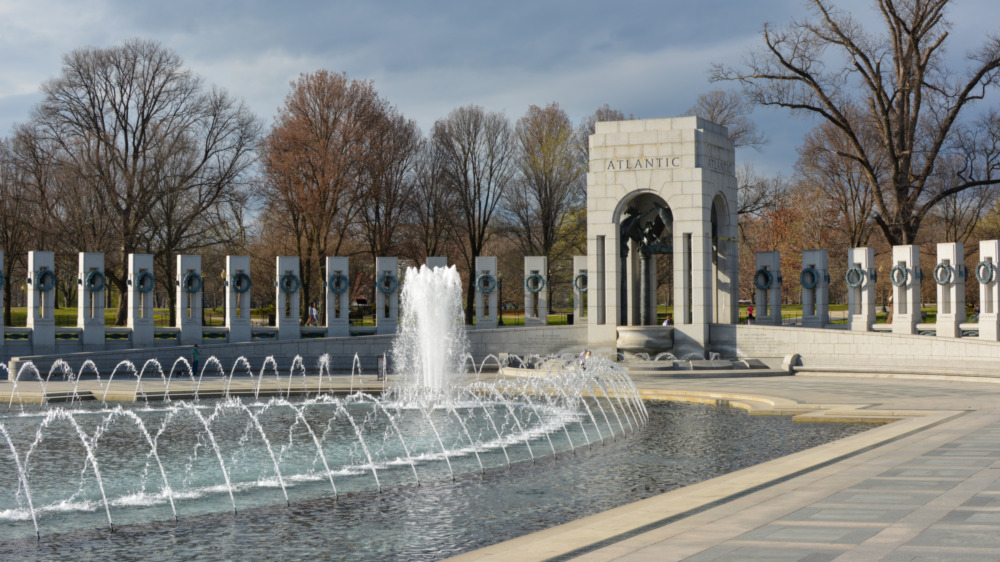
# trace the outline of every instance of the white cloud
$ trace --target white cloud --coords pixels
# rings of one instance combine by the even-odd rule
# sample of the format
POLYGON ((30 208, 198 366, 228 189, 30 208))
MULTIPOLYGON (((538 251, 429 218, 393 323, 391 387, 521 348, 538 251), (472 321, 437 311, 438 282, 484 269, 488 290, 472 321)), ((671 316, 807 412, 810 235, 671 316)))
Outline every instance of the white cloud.
MULTIPOLYGON (((583 118, 605 103, 639 117, 675 116, 692 106, 698 94, 716 86, 707 83, 707 70, 711 62, 735 62, 748 46, 758 42, 762 21, 783 24, 806 13, 798 0, 668 2, 653 0, 532 0, 484 3, 461 0, 346 2, 244 0, 236 4, 185 0, 151 3, 122 0, 96 0, 75 4, 45 0, 0 3, 0 130, 26 119, 42 82, 59 74, 62 55, 81 46, 109 46, 135 36, 153 39, 178 52, 197 74, 243 99, 268 124, 296 76, 322 68, 374 81, 377 89, 427 132, 432 124, 456 107, 475 103, 517 119, 530 106, 557 102, 575 119, 583 118)), ((774 141, 763 153, 745 155, 775 169, 786 169, 795 160, 794 148, 810 125, 779 112, 760 110, 755 116, 774 141)), ((967 0, 953 5, 948 16, 955 24, 950 54, 960 56, 988 32, 996 30, 996 0, 967 0)), ((834 0, 863 22, 875 24, 870 0, 834 0)))

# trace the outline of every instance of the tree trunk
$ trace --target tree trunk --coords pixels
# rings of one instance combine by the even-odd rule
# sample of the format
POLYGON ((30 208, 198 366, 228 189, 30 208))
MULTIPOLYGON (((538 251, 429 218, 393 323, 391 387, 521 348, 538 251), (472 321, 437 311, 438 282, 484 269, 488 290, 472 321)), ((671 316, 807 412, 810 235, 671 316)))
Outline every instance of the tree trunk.
MULTIPOLYGON (((12 321, 11 316, 12 295, 10 282, 9 281, 4 283, 3 291, 4 313, 4 326, 10 326, 12 321)), ((5 276, 9 279, 11 271, 7 271, 5 276)), ((1 338, 4 334, 0 334, 1 338)))
POLYGON ((122 247, 120 251, 120 260, 122 271, 121 276, 108 276, 112 281, 119 292, 119 298, 115 320, 115 326, 123 326, 127 325, 127 318, 128 296, 127 286, 128 272, 128 256, 129 252, 127 248, 122 247))
POLYGON ((474 307, 475 289, 474 268, 470 268, 469 281, 466 293, 465 324, 468 325, 472 325, 474 317, 474 307))

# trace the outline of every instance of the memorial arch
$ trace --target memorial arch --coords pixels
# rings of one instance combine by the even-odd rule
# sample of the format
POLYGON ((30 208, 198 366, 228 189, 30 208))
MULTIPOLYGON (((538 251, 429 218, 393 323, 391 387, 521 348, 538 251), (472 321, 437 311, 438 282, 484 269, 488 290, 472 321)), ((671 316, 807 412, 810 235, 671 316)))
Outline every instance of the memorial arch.
POLYGON ((668 204, 655 192, 643 190, 631 194, 620 202, 615 213, 615 221, 618 225, 618 250, 620 285, 622 289, 618 291, 619 313, 619 325, 656 325, 657 298, 657 263, 661 256, 671 255, 673 247, 670 235, 673 229, 673 218, 668 204))
POLYGON ((697 117, 601 122, 590 139, 590 164, 588 176, 588 266, 590 282, 588 341, 593 350, 608 353, 642 350, 651 354, 668 350, 679 357, 693 353, 704 355, 712 323, 734 323, 737 318, 736 187, 734 150, 725 128, 697 117), (661 326, 657 317, 657 262, 671 255, 674 315, 672 327, 661 326))

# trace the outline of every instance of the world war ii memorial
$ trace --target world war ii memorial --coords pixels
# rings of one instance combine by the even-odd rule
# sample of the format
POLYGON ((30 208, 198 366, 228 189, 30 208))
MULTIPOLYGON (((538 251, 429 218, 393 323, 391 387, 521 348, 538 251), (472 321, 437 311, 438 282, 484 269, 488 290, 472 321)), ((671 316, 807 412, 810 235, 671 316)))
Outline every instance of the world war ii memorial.
POLYGON ((547 326, 545 257, 524 256, 524 277, 515 284, 525 312, 525 326, 499 326, 496 257, 476 261, 475 326, 462 323, 463 283, 446 255, 404 272, 394 256, 377 258, 373 328, 349 324, 347 295, 352 259, 328 256, 319 326, 302 326, 298 259, 278 256, 272 278, 253 279, 246 255, 226 258, 225 326, 203 327, 201 256, 177 255, 176 279, 159 278, 149 255, 133 254, 128 261, 128 325, 108 328, 102 320, 106 285, 103 254, 79 253, 79 320, 75 329, 54 326, 53 255, 43 250, 29 252, 25 283, 29 293, 27 326, 2 328, 0 397, 8 406, 0 422, 9 453, 3 457, 5 551, 14 556, 57 554, 67 547, 113 557, 139 549, 198 558, 220 544, 269 548, 277 556, 393 557, 529 559, 832 559, 991 558, 1000 555, 996 526, 1000 501, 1000 393, 996 368, 1000 355, 1000 244, 983 241, 978 266, 968 270, 962 243, 936 244, 934 262, 921 264, 917 246, 895 246, 889 275, 875 275, 872 248, 852 248, 847 265, 848 313, 843 323, 831 320, 828 252, 818 247, 803 254, 801 271, 782 271, 780 256, 761 251, 753 273, 755 324, 739 324, 738 280, 735 154, 725 128, 697 117, 600 122, 591 137, 587 186, 587 253, 572 260, 575 324, 547 326), (535 533, 491 518, 509 510, 522 522, 562 508, 508 506, 525 480, 568 489, 570 498, 622 479, 627 467, 651 460, 658 465, 682 459, 684 478, 649 470, 640 497, 609 488, 607 509, 564 513, 535 533), (663 423, 662 402, 740 414, 743 423, 784 423, 741 431, 724 418, 663 423), (254 283, 275 289, 275 326, 252 326, 246 292, 254 283), (157 282, 176 290, 176 325, 154 327, 149 292, 157 282), (666 326, 657 316, 658 260, 671 263, 673 318, 666 326), (890 285, 895 306, 891 324, 875 324, 875 284, 890 285), (920 279, 933 275, 938 311, 934 324, 922 321, 920 279), (801 289, 802 316, 789 324, 781 314, 781 286, 801 289), (973 323, 966 317, 965 284, 973 277, 979 286, 981 312, 973 323), (683 436, 689 441, 632 451, 652 434, 683 436), (420 530, 399 522, 410 508, 422 522, 420 530), (411 552, 415 533, 437 538, 411 552))

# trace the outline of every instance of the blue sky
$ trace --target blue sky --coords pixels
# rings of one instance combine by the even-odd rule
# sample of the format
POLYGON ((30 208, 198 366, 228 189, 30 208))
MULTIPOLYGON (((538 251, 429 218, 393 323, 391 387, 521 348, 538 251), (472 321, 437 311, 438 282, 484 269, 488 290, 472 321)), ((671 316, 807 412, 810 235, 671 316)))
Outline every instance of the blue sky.
MULTIPOLYGON (((32 107, 40 100, 40 83, 59 74, 63 55, 81 46, 111 46, 131 37, 151 38, 176 51, 208 84, 215 84, 244 99, 268 126, 295 76, 322 68, 373 81, 378 91, 426 131, 453 108, 474 104, 505 113, 514 121, 530 106, 558 102, 576 123, 605 103, 640 118, 673 117, 691 108, 698 94, 716 87, 708 83, 708 68, 712 62, 736 63, 748 48, 759 43, 763 22, 779 24, 808 15, 801 0, 693 1, 598 0, 477 2, 473 0, 344 2, 338 1, 193 1, 150 2, 115 0, 72 2, 49 0, 0 0, 0 135, 8 134, 13 124, 27 120, 32 107)), ((764 172, 789 174, 801 136, 814 124, 773 110, 756 110, 754 118, 772 141, 762 152, 747 151, 737 157, 754 162, 764 172)), ((950 52, 957 59, 987 35, 1000 31, 1000 9, 994 0, 958 1, 947 14, 954 25, 950 52)), ((839 0, 836 4, 852 11, 862 21, 875 21, 870 0, 839 0)))

